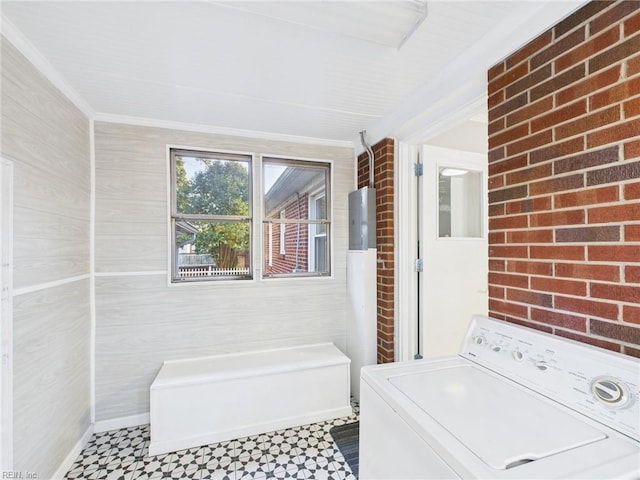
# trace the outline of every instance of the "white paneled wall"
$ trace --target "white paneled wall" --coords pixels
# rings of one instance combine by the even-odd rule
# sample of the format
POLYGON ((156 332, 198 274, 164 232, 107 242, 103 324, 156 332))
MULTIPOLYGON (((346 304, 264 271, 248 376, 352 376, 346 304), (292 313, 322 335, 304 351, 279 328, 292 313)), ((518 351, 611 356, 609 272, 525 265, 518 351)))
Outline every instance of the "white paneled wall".
POLYGON ((102 421, 146 413, 149 409, 149 387, 163 360, 287 345, 331 341, 344 350, 346 342, 346 257, 348 226, 347 194, 353 189, 355 174, 354 152, 351 148, 311 145, 102 122, 95 123, 96 173, 96 230, 95 234, 96 308, 96 421, 102 421), (333 161, 333 278, 279 279, 168 286, 167 145, 191 146, 195 148, 230 150, 333 161))
POLYGON ((90 273, 89 260, 90 240, 90 125, 88 119, 3 37, 1 57, 2 80, 1 103, 1 155, 14 163, 13 300, 13 383, 14 471, 31 472, 41 478, 50 478, 90 428, 90 370, 91 360, 90 273))

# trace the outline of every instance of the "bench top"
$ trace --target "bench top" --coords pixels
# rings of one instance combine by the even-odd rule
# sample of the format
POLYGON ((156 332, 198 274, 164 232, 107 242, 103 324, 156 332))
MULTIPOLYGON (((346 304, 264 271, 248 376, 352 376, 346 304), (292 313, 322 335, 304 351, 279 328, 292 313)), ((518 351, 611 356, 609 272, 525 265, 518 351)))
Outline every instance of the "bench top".
POLYGON ((234 353, 188 359, 164 361, 163 365, 151 386, 152 389, 195 383, 226 380, 309 369, 350 363, 350 359, 346 356, 332 343, 323 343, 310 345, 265 350, 234 353))

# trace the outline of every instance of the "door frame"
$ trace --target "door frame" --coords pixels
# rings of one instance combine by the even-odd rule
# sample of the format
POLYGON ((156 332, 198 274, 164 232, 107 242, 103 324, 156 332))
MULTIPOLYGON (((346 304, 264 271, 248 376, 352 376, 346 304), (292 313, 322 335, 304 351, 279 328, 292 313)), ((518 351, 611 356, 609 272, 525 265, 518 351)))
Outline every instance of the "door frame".
POLYGON ((12 471, 13 467, 13 272, 13 177, 14 169, 13 162, 0 156, 0 256, 1 260, 0 269, 0 284, 1 290, 0 313, 0 357, 2 366, 0 376, 0 412, 1 420, 0 443, 0 471, 12 471))

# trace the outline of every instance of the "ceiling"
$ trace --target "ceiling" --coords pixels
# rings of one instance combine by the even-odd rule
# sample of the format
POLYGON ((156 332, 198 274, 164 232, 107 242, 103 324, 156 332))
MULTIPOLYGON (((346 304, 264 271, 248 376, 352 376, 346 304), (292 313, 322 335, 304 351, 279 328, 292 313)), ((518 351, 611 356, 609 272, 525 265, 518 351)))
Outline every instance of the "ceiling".
POLYGON ((122 1, 2 1, 3 32, 12 31, 47 65, 95 118, 134 118, 338 141, 353 141, 361 129, 384 128, 388 132, 410 120, 428 99, 446 94, 436 80, 484 43, 495 58, 484 58, 467 75, 484 79, 487 66, 542 31, 582 2, 576 1, 430 1, 425 4, 421 1, 315 1, 122 1))

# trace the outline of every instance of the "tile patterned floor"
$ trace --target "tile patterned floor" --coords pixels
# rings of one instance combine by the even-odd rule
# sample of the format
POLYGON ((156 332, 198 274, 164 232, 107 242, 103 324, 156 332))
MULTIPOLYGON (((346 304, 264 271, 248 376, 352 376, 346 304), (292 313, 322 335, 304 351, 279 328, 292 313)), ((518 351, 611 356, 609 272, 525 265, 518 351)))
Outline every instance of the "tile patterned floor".
POLYGON ((67 474, 66 479, 113 480, 197 479, 204 480, 258 480, 270 478, 281 479, 287 478, 305 480, 356 480, 344 458, 335 444, 329 432, 332 427, 358 420, 359 406, 353 402, 354 413, 348 417, 239 439, 180 451, 164 455, 148 456, 149 425, 145 425, 95 434, 67 474))

